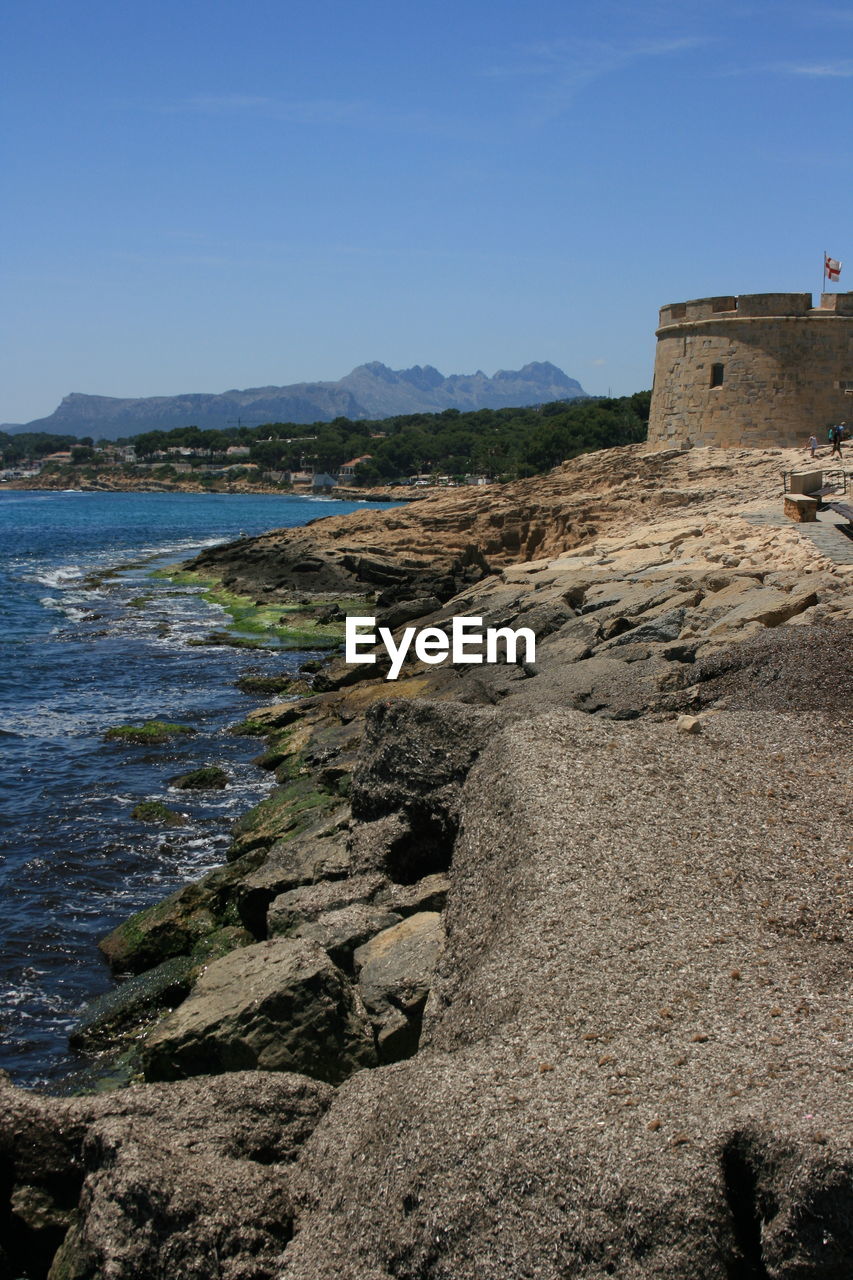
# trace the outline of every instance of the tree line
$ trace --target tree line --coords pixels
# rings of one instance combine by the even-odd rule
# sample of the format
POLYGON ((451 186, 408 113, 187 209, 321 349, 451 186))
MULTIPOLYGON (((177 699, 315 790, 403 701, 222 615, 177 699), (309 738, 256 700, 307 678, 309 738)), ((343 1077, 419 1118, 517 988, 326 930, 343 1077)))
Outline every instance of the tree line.
MULTIPOLYGON (((618 398, 586 398, 528 407, 399 415, 379 420, 353 420, 343 417, 310 425, 275 422, 252 428, 202 429, 196 426, 145 432, 125 442, 134 445, 140 461, 180 448, 193 449, 196 455, 185 459, 198 469, 220 460, 231 445, 243 445, 251 450, 245 460, 265 471, 291 471, 306 467, 335 475, 346 461, 369 455, 356 469, 357 483, 379 483, 419 474, 441 474, 456 477, 478 473, 496 478, 516 478, 542 473, 568 458, 596 449, 638 442, 646 438, 650 393, 645 391, 618 398)), ((83 443, 68 437, 39 436, 36 456, 83 443)), ((35 441, 24 435, 5 437, 0 432, 0 449, 7 458, 5 442, 35 441)))

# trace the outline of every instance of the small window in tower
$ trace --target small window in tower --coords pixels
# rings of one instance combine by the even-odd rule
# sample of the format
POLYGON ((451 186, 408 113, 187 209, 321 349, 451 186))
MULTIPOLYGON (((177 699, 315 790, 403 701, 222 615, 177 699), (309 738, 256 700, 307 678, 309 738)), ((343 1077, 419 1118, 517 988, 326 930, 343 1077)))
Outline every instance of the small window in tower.
POLYGON ((715 363, 711 365, 710 388, 719 387, 723 385, 724 377, 724 367, 723 363, 715 363))

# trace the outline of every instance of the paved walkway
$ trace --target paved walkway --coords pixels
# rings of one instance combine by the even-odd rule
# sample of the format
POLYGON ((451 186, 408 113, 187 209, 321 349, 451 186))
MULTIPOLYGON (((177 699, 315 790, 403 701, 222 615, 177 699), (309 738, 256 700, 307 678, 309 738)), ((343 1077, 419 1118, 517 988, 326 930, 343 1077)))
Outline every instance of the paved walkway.
POLYGON ((851 528, 846 520, 831 511, 819 512, 815 522, 797 523, 790 520, 780 512, 768 510, 761 512, 744 513, 743 518, 750 524, 792 528, 801 536, 809 539, 823 555, 837 564, 853 567, 853 537, 846 531, 851 528))

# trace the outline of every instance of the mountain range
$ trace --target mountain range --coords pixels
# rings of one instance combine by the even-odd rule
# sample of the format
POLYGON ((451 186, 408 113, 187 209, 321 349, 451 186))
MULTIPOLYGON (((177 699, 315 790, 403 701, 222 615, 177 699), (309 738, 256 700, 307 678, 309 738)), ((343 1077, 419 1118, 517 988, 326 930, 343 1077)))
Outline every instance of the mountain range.
POLYGON ((361 365, 336 382, 311 382, 227 391, 219 394, 201 393, 126 399, 71 392, 51 415, 25 424, 5 424, 1 429, 11 433, 26 431, 116 439, 150 431, 195 425, 201 428, 223 428, 240 425, 251 426, 277 421, 305 424, 342 417, 353 419, 379 419, 399 414, 523 406, 586 396, 580 383, 549 362, 531 362, 518 371, 499 370, 491 378, 482 372, 445 376, 432 366, 417 366, 404 370, 393 370, 378 361, 361 365))

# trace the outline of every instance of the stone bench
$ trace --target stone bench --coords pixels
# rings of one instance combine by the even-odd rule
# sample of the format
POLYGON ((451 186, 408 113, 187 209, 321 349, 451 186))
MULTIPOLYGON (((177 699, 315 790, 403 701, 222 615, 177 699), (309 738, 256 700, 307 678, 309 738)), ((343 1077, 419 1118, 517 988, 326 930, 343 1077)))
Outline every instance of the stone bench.
POLYGON ((817 517, 818 500, 801 493, 787 493, 784 498, 784 515, 797 522, 815 522, 817 517))

